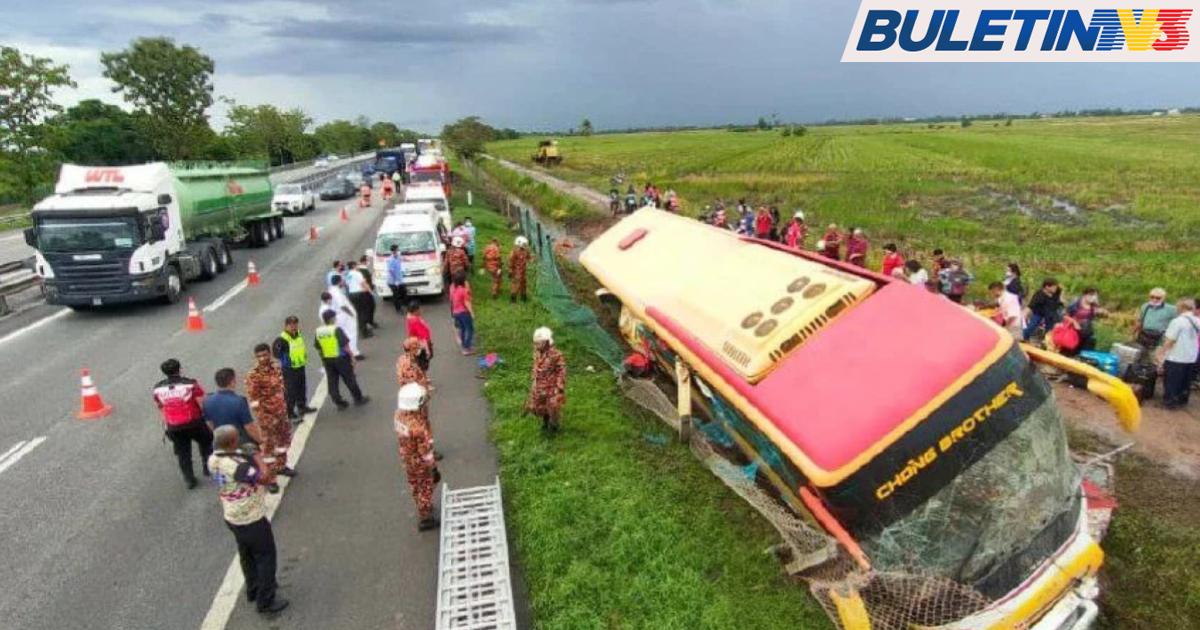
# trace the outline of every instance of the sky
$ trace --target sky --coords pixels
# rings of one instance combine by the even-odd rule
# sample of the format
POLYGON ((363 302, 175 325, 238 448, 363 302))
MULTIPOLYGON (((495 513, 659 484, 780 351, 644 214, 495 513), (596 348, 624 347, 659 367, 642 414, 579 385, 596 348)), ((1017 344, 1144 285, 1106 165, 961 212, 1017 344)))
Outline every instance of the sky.
MULTIPOLYGON (((121 50, 137 37, 166 36, 198 47, 215 60, 215 94, 249 105, 264 103, 304 109, 317 123, 360 115, 430 132, 460 117, 477 114, 495 126, 531 130, 566 130, 588 117, 597 129, 676 125, 716 125, 751 122, 764 115, 800 123, 849 118, 1042 112, 1100 107, 1161 108, 1200 105, 1196 64, 844 64, 839 61, 859 3, 849 0, 443 0, 428 3, 399 0, 208 0, 204 2, 165 0, 5 0, 0 43, 68 65, 79 87, 56 95, 66 105, 87 97, 123 104, 100 73, 99 52, 121 50)), ((215 127, 224 126, 223 104, 211 111, 215 127)))

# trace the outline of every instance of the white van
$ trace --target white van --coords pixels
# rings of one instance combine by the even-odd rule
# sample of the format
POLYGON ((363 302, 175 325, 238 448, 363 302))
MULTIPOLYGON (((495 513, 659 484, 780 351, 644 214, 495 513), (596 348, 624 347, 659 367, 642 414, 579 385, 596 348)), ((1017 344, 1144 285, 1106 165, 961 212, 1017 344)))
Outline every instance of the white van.
POLYGON ((431 211, 417 212, 388 213, 378 231, 374 246, 373 277, 377 279, 375 283, 376 292, 382 299, 393 295, 387 284, 387 266, 393 244, 399 247, 408 295, 441 295, 444 291, 443 264, 446 247, 443 238, 445 233, 431 211))
POLYGON ((432 203, 438 208, 439 216, 443 225, 448 232, 452 229, 451 208, 441 185, 435 182, 410 185, 405 187, 404 196, 405 203, 418 202, 427 202, 432 203))

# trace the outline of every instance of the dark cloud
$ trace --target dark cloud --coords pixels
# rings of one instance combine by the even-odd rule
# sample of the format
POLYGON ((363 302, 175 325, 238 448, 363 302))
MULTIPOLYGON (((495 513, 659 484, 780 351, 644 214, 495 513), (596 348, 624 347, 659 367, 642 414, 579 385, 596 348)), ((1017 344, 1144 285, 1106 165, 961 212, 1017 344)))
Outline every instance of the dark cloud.
POLYGON ((386 43, 404 45, 452 44, 489 44, 528 41, 533 34, 528 28, 517 26, 482 24, 427 24, 409 22, 405 20, 381 21, 364 19, 336 21, 307 21, 285 20, 269 29, 268 36, 311 41, 332 41, 354 43, 386 43))

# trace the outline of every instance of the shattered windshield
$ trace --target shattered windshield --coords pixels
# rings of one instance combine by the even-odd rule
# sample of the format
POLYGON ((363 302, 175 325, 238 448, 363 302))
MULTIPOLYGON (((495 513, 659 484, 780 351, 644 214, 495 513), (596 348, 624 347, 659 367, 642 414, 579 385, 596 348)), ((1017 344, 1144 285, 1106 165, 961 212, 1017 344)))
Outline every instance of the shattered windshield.
POLYGON ((931 572, 965 584, 981 583, 1013 556, 1026 550, 1064 511, 1076 509, 1079 480, 1077 469, 1070 459, 1065 432, 1052 395, 1011 434, 917 509, 862 543, 878 570, 917 570, 931 572))

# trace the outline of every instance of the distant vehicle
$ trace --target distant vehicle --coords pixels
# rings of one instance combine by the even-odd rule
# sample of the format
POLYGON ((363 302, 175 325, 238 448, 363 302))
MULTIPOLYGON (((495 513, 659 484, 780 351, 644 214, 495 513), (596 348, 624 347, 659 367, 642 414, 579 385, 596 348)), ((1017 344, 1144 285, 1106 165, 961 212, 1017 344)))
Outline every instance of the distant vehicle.
POLYGON ((285 214, 294 215, 301 215, 316 208, 316 195, 308 184, 284 184, 276 187, 272 201, 272 207, 285 214))
POLYGON ((393 174, 402 169, 405 164, 404 158, 404 154, 395 150, 381 150, 376 153, 375 170, 378 173, 382 173, 387 177, 391 178, 393 174))
POLYGON ((419 139, 416 145, 417 153, 418 156, 423 155, 432 150, 440 150, 440 142, 435 139, 419 139))
POLYGON ((356 185, 347 179, 342 177, 335 177, 328 180, 321 188, 319 192, 319 196, 321 200, 338 200, 351 198, 356 194, 361 183, 356 185))
POLYGON ((330 154, 325 158, 330 162, 334 162, 340 160, 341 158, 335 154, 330 154))
MULTIPOLYGON (((422 212, 413 207, 411 212, 390 210, 376 235, 373 278, 387 279, 387 263, 392 245, 398 245, 405 273, 404 282, 409 295, 439 295, 444 292, 443 261, 446 248, 444 241, 445 234, 432 212, 431 207, 422 212)), ((385 281, 376 281, 375 285, 377 294, 383 298, 390 297, 392 292, 385 281)), ((409 204, 399 204, 398 208, 409 204)))
POLYGON ((265 167, 209 163, 202 165, 153 163, 135 166, 105 167, 63 165, 53 194, 35 205, 31 213, 33 226, 24 231, 26 243, 35 249, 35 271, 43 280, 47 303, 80 308, 160 298, 169 304, 178 301, 187 282, 196 279, 210 280, 233 265, 227 239, 248 237, 251 246, 264 246, 284 236, 284 216, 271 205, 272 191, 265 167))
POLYGON ((447 199, 452 198, 452 174, 448 163, 443 159, 430 155, 421 155, 409 168, 409 184, 438 183, 442 186, 447 199))
POLYGON ((539 144, 537 152, 532 156, 532 160, 536 163, 549 166, 562 164, 562 157, 559 151, 556 140, 541 140, 539 144))
POLYGON ((361 167, 361 174, 364 179, 369 181, 373 184, 375 178, 376 172, 375 164, 372 162, 364 162, 361 167))
POLYGON ((342 174, 341 179, 348 181, 356 187, 360 187, 364 181, 364 175, 360 172, 351 170, 342 174))
POLYGON ((326 158, 319 158, 314 161, 314 166, 320 168, 324 168, 329 166, 329 160, 326 158))
POLYGON ((449 231, 453 227, 450 204, 445 195, 443 188, 435 182, 420 184, 411 184, 405 187, 404 192, 405 203, 421 202, 432 203, 438 212, 438 217, 445 230, 449 231))

